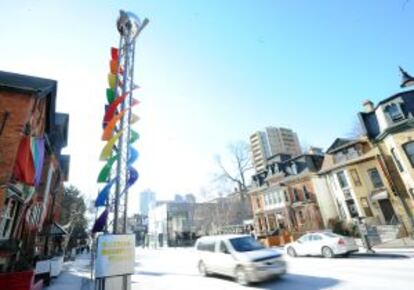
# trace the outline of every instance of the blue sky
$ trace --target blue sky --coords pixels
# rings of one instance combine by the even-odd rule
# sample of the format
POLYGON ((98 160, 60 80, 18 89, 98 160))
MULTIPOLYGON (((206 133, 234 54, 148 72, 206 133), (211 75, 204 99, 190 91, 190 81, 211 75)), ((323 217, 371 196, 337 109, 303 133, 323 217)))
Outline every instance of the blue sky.
MULTIPOLYGON (((141 156, 137 164, 141 176, 131 196, 146 188, 153 188, 160 198, 171 198, 175 193, 198 192, 201 187, 209 187, 210 175, 215 171, 214 154, 225 154, 228 143, 239 140, 247 140, 252 132, 269 125, 290 127, 297 132, 302 143, 327 148, 336 137, 346 136, 352 129, 363 100, 370 99, 375 102, 399 91, 399 64, 414 74, 414 2, 405 0, 385 1, 218 1, 42 1, 5 1, 0 12, 0 69, 56 79, 59 83, 57 109, 70 114, 70 140, 66 152, 72 155, 70 180, 91 198, 97 194, 96 176, 101 165, 97 160, 103 144, 99 141, 103 111, 110 46, 119 44, 115 23, 120 8, 134 12, 142 18, 149 17, 150 23, 137 41, 135 80, 142 88, 135 95, 142 102, 136 112, 142 118, 136 127, 142 137, 138 146, 141 156)), ((129 207, 133 211, 138 210, 133 196, 129 207)))

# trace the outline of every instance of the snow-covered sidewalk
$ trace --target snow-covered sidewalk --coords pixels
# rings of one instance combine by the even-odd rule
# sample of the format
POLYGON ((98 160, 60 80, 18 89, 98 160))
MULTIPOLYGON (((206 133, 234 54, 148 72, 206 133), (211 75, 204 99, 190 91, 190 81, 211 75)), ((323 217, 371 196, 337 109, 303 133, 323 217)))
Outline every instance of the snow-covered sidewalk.
POLYGON ((52 279, 50 286, 43 288, 46 290, 87 290, 92 289, 92 284, 90 279, 91 273, 90 258, 90 254, 81 254, 76 257, 75 261, 70 261, 65 263, 62 270, 61 274, 56 278, 52 279))

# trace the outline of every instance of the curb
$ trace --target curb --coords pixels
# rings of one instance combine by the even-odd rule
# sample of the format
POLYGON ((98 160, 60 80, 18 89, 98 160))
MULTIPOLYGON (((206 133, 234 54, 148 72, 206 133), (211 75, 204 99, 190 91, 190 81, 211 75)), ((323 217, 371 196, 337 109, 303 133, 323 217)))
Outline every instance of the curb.
POLYGON ((348 257, 353 257, 355 258, 360 257, 364 257, 381 258, 386 258, 405 259, 410 259, 411 257, 407 255, 400 254, 382 253, 353 253, 355 254, 352 254, 348 257))

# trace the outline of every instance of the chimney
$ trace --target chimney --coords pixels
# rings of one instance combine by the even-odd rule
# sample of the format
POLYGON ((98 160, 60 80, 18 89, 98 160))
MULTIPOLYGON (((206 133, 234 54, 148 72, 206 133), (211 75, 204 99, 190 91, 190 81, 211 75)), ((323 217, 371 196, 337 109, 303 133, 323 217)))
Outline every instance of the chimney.
POLYGON ((363 106, 366 113, 370 113, 370 112, 374 111, 374 106, 373 102, 369 100, 365 100, 363 103, 363 106))

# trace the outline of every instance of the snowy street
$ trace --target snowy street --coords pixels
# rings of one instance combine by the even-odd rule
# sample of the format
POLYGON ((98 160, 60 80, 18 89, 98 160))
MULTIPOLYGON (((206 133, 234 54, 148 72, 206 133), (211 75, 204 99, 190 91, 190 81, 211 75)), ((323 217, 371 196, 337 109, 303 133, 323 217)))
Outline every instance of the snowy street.
MULTIPOLYGON (((362 289, 366 290, 373 289, 412 289, 414 266, 414 257, 406 258, 374 257, 353 256, 349 258, 328 259, 307 257, 301 258, 292 258, 286 257, 288 264, 288 274, 280 279, 253 285, 249 288, 265 289, 302 290, 333 289, 362 289)), ((199 290, 209 289, 222 290, 240 289, 247 288, 237 285, 232 279, 216 276, 206 278, 199 276, 196 266, 197 259, 192 249, 163 249, 153 250, 137 248, 135 274, 132 278, 132 285, 131 289, 136 290, 140 289, 167 290, 194 289, 199 290)))

